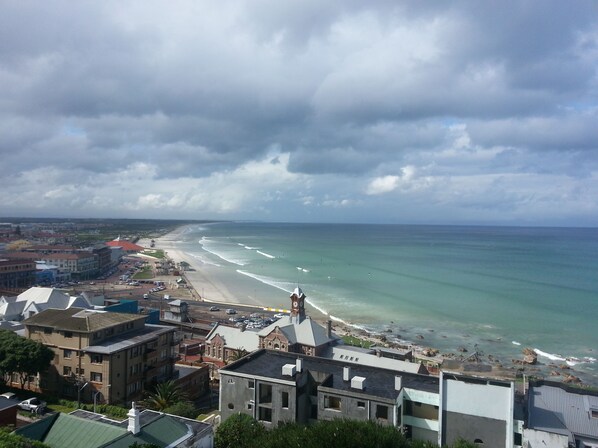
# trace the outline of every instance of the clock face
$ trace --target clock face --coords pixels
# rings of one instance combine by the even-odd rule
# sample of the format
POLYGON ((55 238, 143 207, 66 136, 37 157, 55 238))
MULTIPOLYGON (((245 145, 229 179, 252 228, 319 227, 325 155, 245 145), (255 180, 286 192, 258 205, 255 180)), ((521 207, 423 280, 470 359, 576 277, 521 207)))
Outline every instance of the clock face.
POLYGON ((298 306, 298 302, 296 301, 293 302, 293 307, 297 307, 298 306))

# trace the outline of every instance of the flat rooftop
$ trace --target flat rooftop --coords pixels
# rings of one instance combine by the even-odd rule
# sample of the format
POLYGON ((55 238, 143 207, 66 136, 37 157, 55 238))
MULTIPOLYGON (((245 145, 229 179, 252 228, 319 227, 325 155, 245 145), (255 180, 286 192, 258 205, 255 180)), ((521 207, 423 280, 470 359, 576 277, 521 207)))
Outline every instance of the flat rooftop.
POLYGON ((295 364, 297 359, 301 357, 303 364, 302 374, 309 372, 317 372, 321 374, 328 374, 332 376, 332 388, 339 390, 358 391, 350 387, 350 381, 343 381, 343 367, 350 367, 350 377, 358 376, 366 378, 364 390, 358 392, 383 398, 394 399, 398 393, 395 389, 395 376, 402 376, 402 387, 433 393, 439 393, 439 378, 432 376, 390 370, 374 367, 347 363, 326 358, 312 357, 299 354, 268 350, 263 349, 252 353, 238 361, 220 369, 222 374, 231 373, 237 373, 270 378, 276 380, 292 380, 291 377, 282 375, 282 367, 287 364, 295 364))

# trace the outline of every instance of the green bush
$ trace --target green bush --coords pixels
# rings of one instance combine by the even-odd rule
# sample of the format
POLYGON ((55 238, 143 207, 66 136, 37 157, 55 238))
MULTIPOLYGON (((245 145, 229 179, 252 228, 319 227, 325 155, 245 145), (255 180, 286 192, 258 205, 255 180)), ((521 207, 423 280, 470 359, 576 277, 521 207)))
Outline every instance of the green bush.
POLYGON ((191 403, 183 401, 175 404, 171 406, 164 408, 162 412, 192 419, 196 418, 199 412, 191 403))

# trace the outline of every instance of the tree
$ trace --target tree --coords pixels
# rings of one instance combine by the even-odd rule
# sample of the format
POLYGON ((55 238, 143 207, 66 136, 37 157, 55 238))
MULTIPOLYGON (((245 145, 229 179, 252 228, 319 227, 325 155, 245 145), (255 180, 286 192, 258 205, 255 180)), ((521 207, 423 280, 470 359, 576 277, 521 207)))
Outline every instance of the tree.
POLYGON ((18 374, 22 389, 30 376, 34 376, 47 370, 54 356, 54 352, 49 348, 38 342, 18 336, 16 333, 8 330, 0 330, 0 371, 4 376, 18 374))
POLYGON ((230 417, 217 428, 215 435, 215 447, 220 448, 247 448, 259 446, 256 442, 266 434, 266 429, 257 421, 248 415, 239 413, 230 417))
POLYGON ((181 401, 171 406, 164 408, 162 412, 187 418, 194 419, 199 413, 199 412, 192 403, 185 401, 181 401))
POLYGON ((233 351, 226 361, 227 365, 230 362, 234 362, 242 358, 248 354, 249 352, 243 348, 242 347, 238 350, 233 351))
POLYGON ((187 397, 178 384, 171 380, 166 382, 157 384, 154 389, 154 392, 149 394, 149 395, 143 402, 144 405, 150 409, 164 412, 164 410, 182 401, 186 401, 187 397))
POLYGON ((32 440, 16 434, 11 433, 8 428, 0 428, 0 448, 50 448, 49 445, 43 443, 38 441, 32 440))

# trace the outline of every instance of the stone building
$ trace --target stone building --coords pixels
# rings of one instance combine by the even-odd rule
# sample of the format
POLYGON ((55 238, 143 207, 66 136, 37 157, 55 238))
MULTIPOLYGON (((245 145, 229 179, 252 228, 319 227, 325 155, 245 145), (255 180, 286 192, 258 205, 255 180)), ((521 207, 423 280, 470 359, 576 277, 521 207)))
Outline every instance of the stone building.
POLYGON ((175 351, 178 341, 173 327, 146 324, 144 315, 107 312, 70 308, 64 310, 46 309, 24 321, 27 338, 43 343, 54 351, 55 357, 49 370, 33 383, 33 388, 67 398, 91 401, 97 393, 100 403, 128 403, 141 397, 144 390, 149 389, 157 383, 171 379, 174 373, 175 351))

